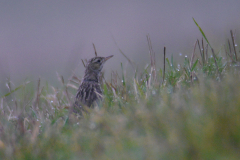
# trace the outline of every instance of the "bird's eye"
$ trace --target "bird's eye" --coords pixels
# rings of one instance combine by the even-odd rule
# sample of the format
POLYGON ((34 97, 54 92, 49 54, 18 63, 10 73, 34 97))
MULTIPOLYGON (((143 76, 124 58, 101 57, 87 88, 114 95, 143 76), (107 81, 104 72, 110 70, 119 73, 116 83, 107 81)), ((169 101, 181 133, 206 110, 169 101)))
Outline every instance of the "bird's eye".
POLYGON ((98 63, 100 63, 100 60, 97 60, 98 63))

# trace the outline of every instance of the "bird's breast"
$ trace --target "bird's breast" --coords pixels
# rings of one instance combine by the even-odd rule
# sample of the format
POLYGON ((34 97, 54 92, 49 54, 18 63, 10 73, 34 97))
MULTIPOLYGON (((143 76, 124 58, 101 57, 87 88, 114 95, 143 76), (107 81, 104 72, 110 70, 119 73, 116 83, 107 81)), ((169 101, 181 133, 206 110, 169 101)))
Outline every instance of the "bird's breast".
POLYGON ((77 100, 86 105, 90 107, 93 103, 94 102, 98 100, 101 100, 102 94, 102 90, 100 84, 95 82, 83 82, 80 86, 77 94, 76 99, 77 100))

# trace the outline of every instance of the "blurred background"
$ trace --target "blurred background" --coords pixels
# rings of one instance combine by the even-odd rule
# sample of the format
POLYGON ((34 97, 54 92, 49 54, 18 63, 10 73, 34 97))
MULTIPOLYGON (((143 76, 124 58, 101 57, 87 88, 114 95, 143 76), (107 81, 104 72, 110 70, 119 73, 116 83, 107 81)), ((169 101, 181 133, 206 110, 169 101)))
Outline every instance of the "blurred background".
POLYGON ((128 0, 115 1, 105 0, 100 1, 94 0, 89 1, 67 0, 52 1, 48 0, 35 1, 29 0, 0 0, 0 86, 2 93, 6 89, 5 84, 8 77, 13 83, 18 84, 22 83, 26 78, 36 83, 39 77, 44 81, 48 81, 51 85, 56 86, 60 84, 55 73, 57 72, 67 80, 74 71, 78 77, 82 77, 84 70, 81 59, 88 59, 94 56, 94 51, 92 45, 94 42, 99 56, 104 56, 115 55, 105 65, 106 77, 108 80, 111 71, 120 71, 121 67, 120 63, 123 63, 124 68, 131 68, 127 61, 120 53, 114 41, 125 54, 136 63, 139 69, 143 68, 150 61, 146 35, 149 34, 152 42, 153 49, 156 54, 156 60, 157 66, 161 67, 163 59, 163 47, 166 46, 168 58, 172 54, 177 58, 181 58, 192 53, 194 44, 197 38, 202 37, 192 18, 193 16, 202 28, 213 47, 219 50, 230 36, 230 29, 239 33, 240 22, 239 18, 240 12, 240 0, 204 0, 198 1, 180 0, 150 0, 146 1, 128 0))

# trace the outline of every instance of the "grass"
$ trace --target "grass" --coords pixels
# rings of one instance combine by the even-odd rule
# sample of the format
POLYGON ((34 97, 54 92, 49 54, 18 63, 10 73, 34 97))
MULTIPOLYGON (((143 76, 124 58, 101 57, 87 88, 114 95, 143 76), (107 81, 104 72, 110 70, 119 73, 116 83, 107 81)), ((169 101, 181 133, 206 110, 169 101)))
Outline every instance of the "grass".
MULTIPOLYGON (((122 73, 112 72, 111 82, 103 82, 104 101, 94 109, 88 109, 89 114, 84 114, 84 118, 79 118, 69 113, 68 109, 71 105, 80 81, 78 77, 74 75, 66 81, 62 76, 58 76, 63 87, 55 88, 47 84, 41 84, 40 78, 36 87, 27 82, 16 88, 12 88, 11 81, 7 82, 9 91, 0 100, 0 159, 114 159, 240 159, 240 87, 239 82, 240 76, 239 63, 237 59, 239 48, 235 47, 235 41, 229 42, 225 48, 226 55, 222 57, 211 48, 209 42, 201 41, 197 40, 190 58, 186 57, 184 63, 178 66, 173 57, 164 59, 164 69, 155 67, 155 54, 151 45, 151 39, 147 36, 151 60, 149 65, 142 71, 136 71, 133 77, 124 76, 126 68, 119 64, 122 69, 122 73), (196 53, 199 47, 199 54, 196 53)), ((131 66, 136 67, 130 59, 131 66)), ((231 38, 235 38, 231 31, 231 38)), ((163 54, 167 54, 166 47, 163 54)))

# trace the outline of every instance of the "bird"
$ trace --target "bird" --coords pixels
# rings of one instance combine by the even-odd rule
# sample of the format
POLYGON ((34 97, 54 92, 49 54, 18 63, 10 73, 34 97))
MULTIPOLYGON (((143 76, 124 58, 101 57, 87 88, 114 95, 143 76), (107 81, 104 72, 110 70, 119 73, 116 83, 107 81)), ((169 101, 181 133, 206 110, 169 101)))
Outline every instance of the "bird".
POLYGON ((83 78, 76 95, 74 104, 73 108, 73 112, 77 114, 82 115, 83 108, 83 104, 84 105, 90 108, 93 107, 94 103, 102 100, 102 95, 103 93, 101 88, 100 79, 101 71, 103 67, 103 66, 107 60, 113 57, 113 55, 106 57, 96 57, 89 59, 85 67, 85 73, 83 78))

